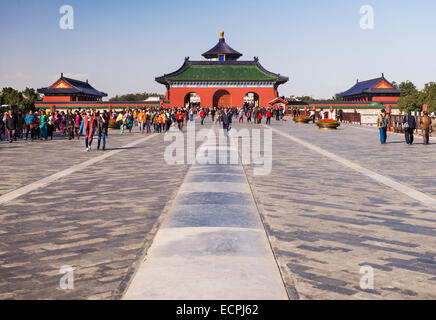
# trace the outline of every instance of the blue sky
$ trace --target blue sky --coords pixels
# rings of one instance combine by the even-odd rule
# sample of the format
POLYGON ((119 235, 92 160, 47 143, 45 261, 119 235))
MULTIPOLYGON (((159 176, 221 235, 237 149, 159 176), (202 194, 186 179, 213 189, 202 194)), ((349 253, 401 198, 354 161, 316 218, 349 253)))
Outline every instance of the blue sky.
POLYGON ((48 0, 0 0, 0 87, 11 86, 21 90, 26 86, 38 88, 48 86, 58 78, 61 72, 83 80, 88 79, 95 88, 107 92, 111 98, 116 94, 147 91, 164 93, 165 87, 153 81, 155 77, 174 71, 182 65, 184 56, 202 61, 201 54, 215 45, 219 37, 219 31, 224 30, 227 43, 243 54, 242 61, 258 56, 263 66, 269 70, 290 77, 290 81, 279 89, 280 95, 310 95, 320 98, 327 98, 352 86, 357 79, 364 80, 380 76, 382 71, 390 81, 412 80, 419 88, 429 81, 436 81, 436 18, 436 1, 432 0, 329 0, 272 0, 268 1, 250 0, 214 1, 194 0, 174 1, 48 0), (60 7, 66 3, 74 8, 74 30, 63 30, 59 27, 60 7), (373 30, 360 29, 361 5, 372 5, 375 15, 375 26, 373 30))

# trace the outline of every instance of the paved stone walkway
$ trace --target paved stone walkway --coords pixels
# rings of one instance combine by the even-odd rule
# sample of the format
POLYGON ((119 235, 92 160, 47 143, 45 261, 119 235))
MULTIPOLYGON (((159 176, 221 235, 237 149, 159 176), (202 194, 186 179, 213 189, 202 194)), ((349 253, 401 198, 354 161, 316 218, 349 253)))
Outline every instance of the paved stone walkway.
MULTIPOLYGON (((235 152, 237 157, 238 151, 230 146, 217 145, 218 141, 208 141, 198 150, 198 154, 214 153, 213 164, 195 165, 191 168, 165 221, 158 232, 145 261, 143 262, 125 296, 126 299, 164 299, 183 300, 216 299, 224 300, 229 299, 288 299, 287 295, 275 260, 241 164, 218 165, 219 152, 224 151, 227 159, 231 158, 230 153, 235 152)), ((217 136, 219 131, 214 127, 217 136)))
MULTIPOLYGON (((69 141, 61 138, 46 142, 0 144, 1 163, 0 200, 20 188, 25 191, 17 198, 0 204, 0 299, 91 299, 168 298, 173 299, 214 298, 369 299, 436 299, 436 211, 430 201, 424 201, 422 195, 436 200, 436 150, 435 143, 425 147, 417 136, 415 145, 407 146, 402 135, 388 133, 388 144, 380 145, 375 128, 342 126, 336 131, 319 131, 312 125, 297 125, 290 121, 280 123, 273 120, 272 173, 264 176, 253 175, 253 165, 182 165, 164 165, 164 151, 169 142, 164 142, 161 134, 145 139, 142 134, 125 135, 111 131, 108 143, 110 156, 100 160, 101 151, 84 152, 84 140, 69 141), (74 290, 62 290, 59 286, 62 266, 74 267, 74 290), (374 289, 360 287, 361 266, 372 266, 374 273, 374 289), (80 168, 69 175, 62 175, 40 188, 26 193, 27 186, 72 168, 80 168)), ((233 123, 233 130, 258 128, 264 130, 263 126, 233 123)), ((207 118, 205 127, 212 126, 207 118)))

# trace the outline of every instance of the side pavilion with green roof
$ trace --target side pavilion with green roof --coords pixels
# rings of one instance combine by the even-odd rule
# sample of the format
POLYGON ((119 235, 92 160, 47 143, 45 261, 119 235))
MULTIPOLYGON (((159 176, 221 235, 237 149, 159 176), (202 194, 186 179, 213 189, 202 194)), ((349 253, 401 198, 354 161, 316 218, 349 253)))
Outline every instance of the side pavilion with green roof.
POLYGON ((290 79, 264 69, 256 57, 251 61, 237 61, 241 54, 226 44, 223 31, 218 43, 215 47, 203 54, 207 61, 192 61, 186 58, 181 68, 174 72, 156 78, 157 82, 166 86, 166 99, 170 101, 170 105, 179 107, 186 106, 192 102, 194 96, 196 102, 200 101, 201 107, 243 107, 245 103, 268 107, 268 102, 278 97, 278 87, 290 79))

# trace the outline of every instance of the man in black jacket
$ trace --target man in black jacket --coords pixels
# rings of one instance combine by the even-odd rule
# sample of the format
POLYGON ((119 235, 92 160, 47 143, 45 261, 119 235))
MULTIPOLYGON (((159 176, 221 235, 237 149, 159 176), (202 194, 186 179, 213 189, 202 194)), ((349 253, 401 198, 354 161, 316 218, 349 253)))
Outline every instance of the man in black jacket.
POLYGON ((415 117, 411 115, 411 111, 409 111, 407 117, 406 115, 403 119, 403 128, 405 132, 405 139, 407 144, 413 144, 414 136, 414 131, 416 127, 416 122, 415 117))
POLYGON ((230 129, 231 118, 231 114, 229 113, 227 108, 225 108, 223 113, 222 114, 223 129, 224 131, 225 136, 227 136, 228 132, 230 129))
POLYGON ((102 112, 104 113, 99 113, 98 117, 97 118, 97 126, 98 140, 98 144, 97 148, 99 151, 100 147, 101 141, 103 138, 103 143, 102 150, 105 151, 106 141, 106 137, 108 133, 109 117, 106 111, 102 112))
POLYGON ((11 110, 10 109, 9 113, 6 118, 6 127, 8 130, 10 142, 11 144, 13 141, 13 140, 17 141, 16 133, 17 123, 17 119, 15 115, 13 114, 11 110))
POLYGON ((74 139, 74 129, 75 117, 73 114, 71 109, 68 109, 66 115, 65 114, 66 127, 68 134, 69 141, 70 140, 74 139))

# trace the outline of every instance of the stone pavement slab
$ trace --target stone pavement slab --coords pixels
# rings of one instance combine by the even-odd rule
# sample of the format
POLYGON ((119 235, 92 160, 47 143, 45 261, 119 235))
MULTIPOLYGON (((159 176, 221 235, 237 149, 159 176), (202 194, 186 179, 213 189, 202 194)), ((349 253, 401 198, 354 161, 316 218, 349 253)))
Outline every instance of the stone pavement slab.
MULTIPOLYGON (((172 300, 207 299, 235 299, 239 300, 254 299, 288 299, 281 277, 248 185, 242 165, 194 165, 189 172, 175 200, 146 257, 125 294, 124 299, 168 299, 172 300)), ((209 149, 216 147, 216 151, 222 147, 207 145, 209 149)))

